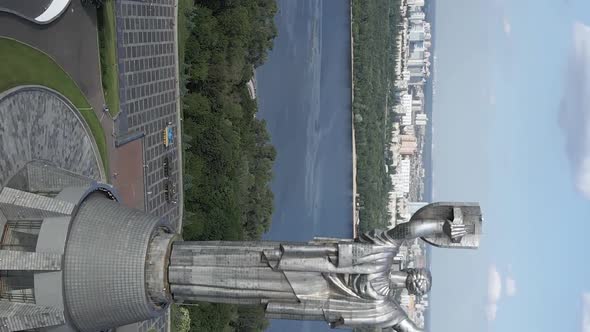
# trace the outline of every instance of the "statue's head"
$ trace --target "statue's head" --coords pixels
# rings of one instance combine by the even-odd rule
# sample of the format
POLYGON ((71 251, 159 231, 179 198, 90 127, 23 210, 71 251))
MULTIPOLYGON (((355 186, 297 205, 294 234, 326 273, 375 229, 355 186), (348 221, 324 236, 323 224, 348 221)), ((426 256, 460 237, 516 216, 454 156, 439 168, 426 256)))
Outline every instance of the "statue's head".
POLYGON ((406 287, 409 293, 418 296, 422 296, 429 292, 431 288, 432 283, 432 279, 430 271, 426 269, 420 268, 409 268, 404 271, 407 273, 406 283, 405 281, 406 287))

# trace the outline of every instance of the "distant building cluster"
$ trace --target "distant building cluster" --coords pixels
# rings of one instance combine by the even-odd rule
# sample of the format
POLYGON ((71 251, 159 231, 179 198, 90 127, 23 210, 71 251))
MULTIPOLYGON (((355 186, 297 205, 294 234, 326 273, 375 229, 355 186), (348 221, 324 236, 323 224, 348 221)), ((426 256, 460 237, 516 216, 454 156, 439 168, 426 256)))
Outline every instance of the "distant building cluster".
POLYGON ((429 306, 428 294, 425 295, 419 298, 414 295, 408 294, 407 290, 403 290, 400 297, 399 302, 402 307, 406 312, 411 320, 412 320, 420 327, 424 327, 426 311, 429 306))
POLYGON ((423 178, 425 173, 422 163, 422 155, 424 148, 425 129, 429 119, 425 111, 424 86, 430 74, 431 25, 426 20, 424 9, 425 0, 404 0, 401 5, 401 13, 402 17, 399 35, 395 37, 399 46, 395 64, 396 76, 394 84, 394 95, 396 100, 390 110, 394 118, 394 124, 392 130, 386 168, 393 184, 393 190, 389 195, 390 202, 389 208, 392 218, 391 223, 395 224, 397 220, 401 219, 400 207, 410 199, 420 200, 423 192, 423 178))
MULTIPOLYGON (((391 179, 393 189, 389 194, 390 226, 408 222, 413 214, 427 203, 422 202, 425 172, 422 161, 425 140, 426 126, 429 120, 425 110, 424 86, 430 76, 432 36, 430 23, 426 21, 425 0, 403 0, 401 6, 401 16, 400 33, 396 36, 398 47, 395 66, 396 76, 394 84, 395 101, 390 109, 394 120, 386 168, 391 179)), ((426 255, 425 244, 420 240, 416 240, 402 246, 396 258, 402 268, 417 268, 426 267, 426 255)), ((424 326, 425 315, 429 304, 427 295, 419 298, 404 291, 398 296, 402 307, 419 326, 424 326)))
POLYGON ((394 83, 396 100, 390 110, 394 117, 394 124, 392 130, 386 168, 393 184, 393 191, 389 193, 390 202, 389 207, 392 218, 391 223, 395 224, 401 215, 399 207, 410 199, 421 200, 424 186, 423 179, 425 172, 422 163, 422 155, 424 148, 424 139, 428 117, 425 111, 424 88, 427 79, 430 75, 430 63, 432 40, 430 23, 426 21, 426 14, 424 10, 425 0, 403 0, 400 11, 402 16, 399 34, 395 37, 399 46, 395 64, 396 78, 394 83))

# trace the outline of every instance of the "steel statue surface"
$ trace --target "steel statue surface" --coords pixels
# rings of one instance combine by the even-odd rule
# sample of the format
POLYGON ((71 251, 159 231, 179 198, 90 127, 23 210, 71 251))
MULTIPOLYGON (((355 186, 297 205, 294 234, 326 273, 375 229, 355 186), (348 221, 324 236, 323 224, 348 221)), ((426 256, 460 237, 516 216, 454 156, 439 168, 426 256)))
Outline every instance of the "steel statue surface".
POLYGON ((483 222, 481 210, 478 203, 463 203, 459 204, 455 203, 438 202, 426 206, 420 209, 412 216, 412 220, 425 219, 443 219, 452 220, 455 225, 463 224, 466 228, 470 228, 462 238, 452 239, 445 232, 421 238, 431 245, 443 248, 466 248, 477 249, 479 246, 479 241, 482 230, 482 222, 483 222))
POLYGON ((371 326, 392 329, 399 332, 421 331, 409 318, 394 298, 395 291, 406 288, 410 294, 423 295, 430 290, 432 282, 430 271, 423 269, 411 269, 399 270, 394 263, 394 258, 405 240, 421 238, 427 242, 440 247, 473 249, 478 247, 482 220, 479 205, 471 203, 434 203, 421 208, 408 222, 384 231, 375 230, 361 235, 358 239, 317 238, 307 243, 277 242, 177 242, 173 244, 169 265, 169 282, 174 301, 182 303, 207 302, 264 305, 267 317, 275 319, 311 320, 325 321, 333 328, 349 328, 371 326))

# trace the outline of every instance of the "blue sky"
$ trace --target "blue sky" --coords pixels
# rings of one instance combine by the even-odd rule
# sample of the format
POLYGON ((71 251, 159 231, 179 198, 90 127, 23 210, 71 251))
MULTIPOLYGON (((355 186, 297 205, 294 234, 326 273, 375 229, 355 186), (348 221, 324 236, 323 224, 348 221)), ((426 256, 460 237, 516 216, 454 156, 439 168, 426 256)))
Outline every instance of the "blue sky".
POLYGON ((575 187, 588 188, 587 169, 574 163, 588 155, 587 102, 581 95, 590 95, 585 83, 588 71, 583 60, 590 57, 590 52, 578 54, 578 62, 571 62, 575 22, 590 25, 590 2, 585 0, 439 0, 437 4, 436 41, 436 93, 434 101, 434 143, 433 156, 435 200, 456 200, 479 201, 484 209, 485 233, 480 250, 471 252, 435 250, 433 254, 432 331, 584 331, 582 322, 584 318, 583 294, 590 291, 590 265, 587 261, 585 240, 590 232, 590 201, 575 187), (570 110, 563 130, 559 123, 562 100, 567 100, 570 110), (566 138, 574 148, 566 153, 566 138))

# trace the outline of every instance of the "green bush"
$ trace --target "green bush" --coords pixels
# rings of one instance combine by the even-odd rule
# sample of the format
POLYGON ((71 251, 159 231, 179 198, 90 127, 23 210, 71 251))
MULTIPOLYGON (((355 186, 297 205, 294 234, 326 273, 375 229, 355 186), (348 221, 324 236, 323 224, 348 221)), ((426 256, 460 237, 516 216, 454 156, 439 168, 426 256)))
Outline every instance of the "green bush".
POLYGON ((186 308, 175 304, 171 306, 171 324, 172 332, 189 332, 191 327, 191 320, 189 310, 186 308))

